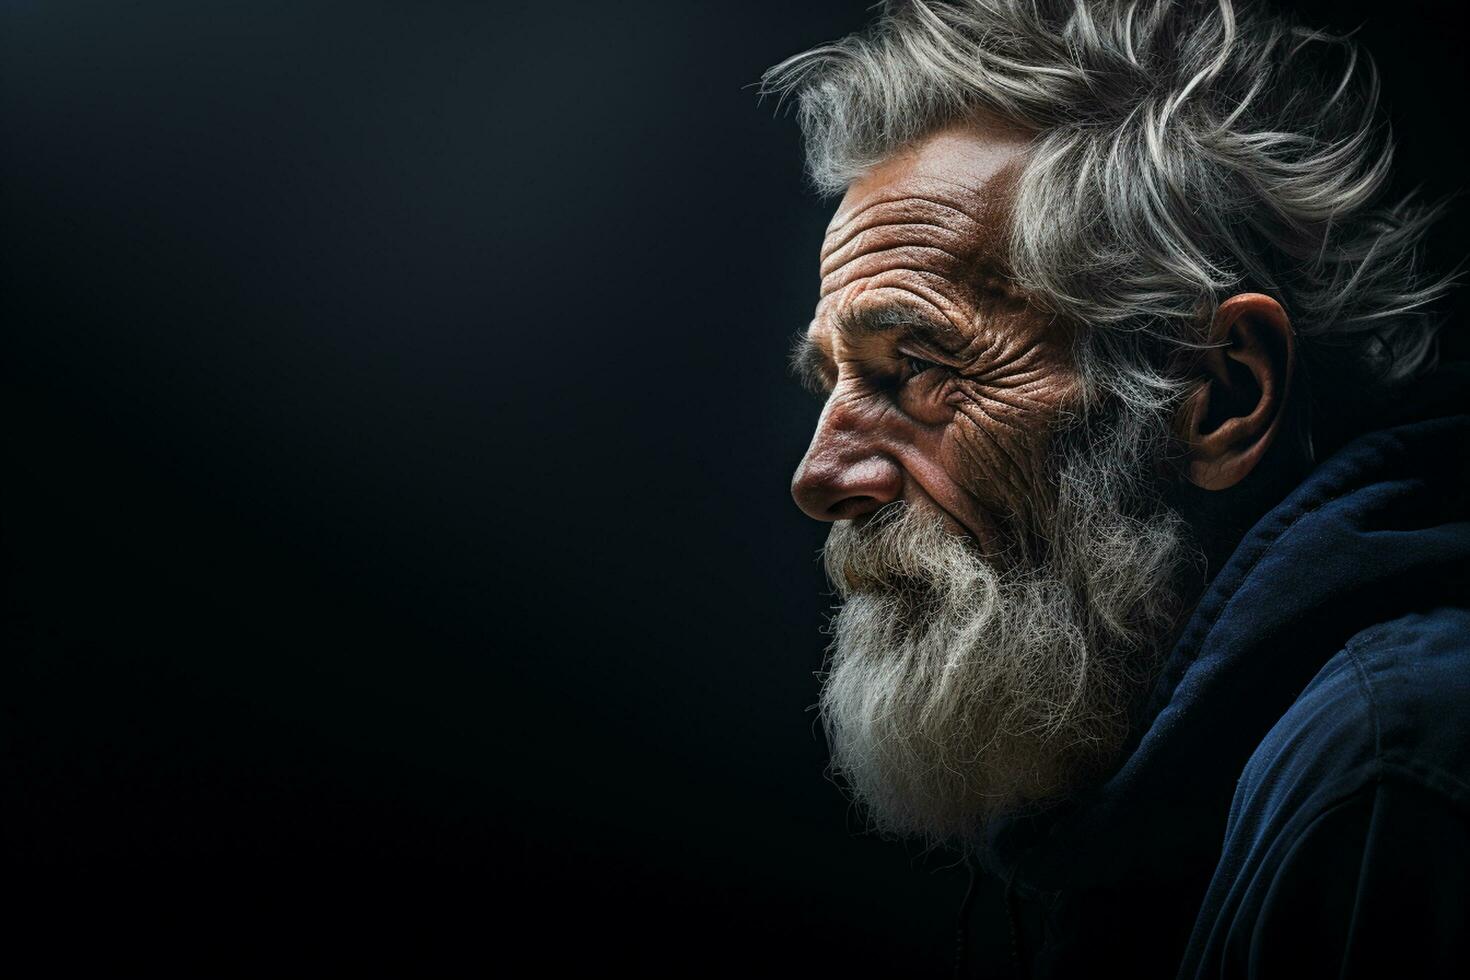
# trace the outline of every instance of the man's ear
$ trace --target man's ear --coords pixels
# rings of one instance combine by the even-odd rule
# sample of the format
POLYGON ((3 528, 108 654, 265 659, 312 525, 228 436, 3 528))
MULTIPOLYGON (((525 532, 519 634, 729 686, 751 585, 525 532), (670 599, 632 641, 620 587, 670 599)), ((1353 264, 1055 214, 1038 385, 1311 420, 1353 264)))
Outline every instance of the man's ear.
POLYGON ((1295 368, 1294 339, 1288 315, 1277 301, 1258 292, 1234 295, 1219 306, 1211 326, 1208 347, 1196 363, 1201 385, 1181 406, 1178 421, 1186 449, 1184 475, 1193 484, 1207 490, 1224 490, 1242 481, 1263 458, 1282 427, 1295 368))

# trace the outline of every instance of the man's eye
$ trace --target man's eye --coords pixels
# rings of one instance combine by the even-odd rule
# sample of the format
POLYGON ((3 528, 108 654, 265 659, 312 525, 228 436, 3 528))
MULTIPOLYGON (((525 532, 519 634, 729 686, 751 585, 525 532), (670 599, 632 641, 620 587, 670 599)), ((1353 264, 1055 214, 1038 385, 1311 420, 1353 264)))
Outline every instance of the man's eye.
POLYGON ((909 355, 906 359, 906 363, 910 378, 922 374, 927 371, 939 367, 937 363, 909 355))

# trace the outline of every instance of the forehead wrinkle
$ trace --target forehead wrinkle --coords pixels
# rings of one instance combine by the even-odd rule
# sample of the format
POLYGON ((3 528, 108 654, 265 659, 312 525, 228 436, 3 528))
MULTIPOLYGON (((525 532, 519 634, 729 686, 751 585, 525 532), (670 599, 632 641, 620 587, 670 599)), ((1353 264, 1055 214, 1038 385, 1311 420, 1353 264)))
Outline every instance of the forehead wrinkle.
POLYGON ((830 261, 856 239, 858 255, 868 252, 868 238, 879 248, 892 247, 896 239, 915 238, 923 246, 943 245, 955 258, 956 286, 969 287, 967 280, 980 266, 1008 265, 996 253, 1008 239, 1011 196, 1031 145, 1031 135, 1014 132, 1010 127, 984 126, 979 134, 971 124, 959 124, 939 130, 900 149, 853 182, 827 229, 819 261, 823 274, 829 273, 830 261), (883 225, 908 225, 870 234, 883 225))
POLYGON ((952 287, 973 291, 994 283, 1008 290, 1011 280, 1005 271, 1009 264, 1000 252, 1007 238, 1008 223, 1000 189, 988 182, 984 193, 976 193, 947 178, 924 178, 923 184, 944 184, 959 188, 965 201, 912 194, 912 188, 890 189, 876 198, 862 201, 829 231, 820 260, 821 296, 837 291, 862 278, 898 270, 911 259, 914 274, 940 275, 952 287), (843 275, 843 269, 856 263, 866 265, 861 274, 843 275), (884 252, 894 253, 887 261, 874 258, 884 252), (851 248, 851 256, 840 255, 851 248))
POLYGON ((994 326, 996 300, 1014 295, 1007 257, 1001 253, 1009 239, 1011 196, 1025 156, 990 167, 982 155, 963 154, 956 160, 924 153, 921 146, 917 153, 905 153, 850 185, 848 194, 829 224, 821 252, 818 321, 844 342, 874 335, 873 325, 887 319, 886 332, 907 313, 915 326, 925 325, 936 346, 951 354, 996 342, 981 325, 994 326))
MULTIPOLYGON (((1003 217, 1006 213, 1020 173, 1020 164, 1016 161, 986 176, 978 182, 968 182, 929 172, 909 174, 891 184, 869 190, 850 202, 845 199, 829 223, 826 234, 829 239, 846 231, 864 214, 877 207, 898 204, 907 204, 922 209, 926 208, 955 214, 967 221, 979 223, 982 217, 1003 217)), ((856 184, 850 187, 849 194, 856 188, 856 184)))
POLYGON ((825 277, 850 262, 886 251, 904 248, 927 248, 945 252, 954 260, 962 262, 961 252, 973 237, 946 225, 927 222, 894 220, 865 226, 836 248, 824 252, 818 272, 825 277))
POLYGON ((841 263, 823 276, 819 290, 819 296, 836 293, 855 283, 866 281, 874 285, 880 280, 891 279, 894 275, 938 280, 947 285, 963 285, 967 261, 956 253, 935 245, 907 244, 878 248, 855 256, 841 263))
POLYGON ((967 227, 974 226, 975 218, 961 207, 932 198, 909 193, 904 193, 879 198, 865 203, 839 224, 834 220, 826 232, 821 253, 823 261, 862 232, 886 225, 905 225, 926 226, 958 232, 956 225, 967 227), (887 218, 890 211, 895 212, 891 221, 875 220, 870 223, 861 220, 867 218, 887 218))

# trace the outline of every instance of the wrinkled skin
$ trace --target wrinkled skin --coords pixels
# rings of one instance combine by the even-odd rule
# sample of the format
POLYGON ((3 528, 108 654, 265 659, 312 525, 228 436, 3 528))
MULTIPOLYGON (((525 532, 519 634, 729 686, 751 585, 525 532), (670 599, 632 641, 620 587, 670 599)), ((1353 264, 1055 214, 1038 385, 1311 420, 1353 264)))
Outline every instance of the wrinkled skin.
POLYGON ((969 535, 987 555, 1002 555, 1015 543, 1019 528, 1036 528, 1043 497, 1048 436, 1063 413, 1079 409, 1080 388, 1071 353, 1072 331, 1028 303, 1011 285, 1003 260, 1006 207, 1025 149, 1026 135, 994 126, 969 125, 940 131, 893 157, 851 185, 829 226, 821 253, 821 292, 816 314, 796 359, 802 374, 828 397, 812 442, 793 480, 792 494, 805 513, 820 520, 863 519, 896 499, 939 516, 952 533, 969 535))

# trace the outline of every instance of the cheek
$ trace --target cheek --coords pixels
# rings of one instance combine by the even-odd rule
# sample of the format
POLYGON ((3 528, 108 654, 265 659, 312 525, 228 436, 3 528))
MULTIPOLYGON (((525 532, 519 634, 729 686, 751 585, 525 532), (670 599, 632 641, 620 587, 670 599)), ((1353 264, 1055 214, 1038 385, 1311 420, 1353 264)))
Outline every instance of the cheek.
POLYGON ((963 394, 957 390, 957 379, 948 375, 939 375, 935 380, 927 381, 921 376, 906 383, 895 394, 895 403, 904 415, 920 426, 935 428, 946 426, 955 418, 957 408, 963 399, 963 394))
POLYGON ((970 489, 987 509, 1028 519, 1034 518, 1039 495, 1046 492, 1042 477, 1047 448, 1056 417, 1055 413, 1040 410, 1024 411, 1011 406, 962 396, 955 400, 938 450, 944 465, 955 480, 970 489))
POLYGON ((1046 423, 1040 418, 1044 413, 983 397, 973 385, 951 376, 927 384, 916 381, 906 385, 894 401, 904 418, 912 422, 914 448, 941 467, 952 481, 972 494, 988 511, 1016 512, 1031 492, 1030 485, 1044 451, 1046 423))

